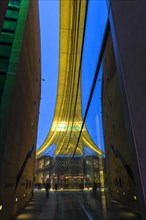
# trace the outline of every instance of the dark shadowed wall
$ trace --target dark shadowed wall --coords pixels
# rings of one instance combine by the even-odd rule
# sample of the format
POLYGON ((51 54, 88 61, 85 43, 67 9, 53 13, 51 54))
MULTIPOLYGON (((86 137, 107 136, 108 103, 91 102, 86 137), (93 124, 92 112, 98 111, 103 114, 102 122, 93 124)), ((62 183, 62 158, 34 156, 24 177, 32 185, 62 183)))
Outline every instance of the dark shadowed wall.
POLYGON ((134 176, 136 187, 137 199, 139 203, 141 213, 143 219, 146 219, 146 152, 146 109, 146 58, 146 30, 145 26, 146 18, 146 1, 137 1, 129 0, 125 1, 121 0, 117 1, 113 0, 107 0, 112 39, 113 39, 113 44, 118 72, 119 81, 124 110, 126 121, 126 127, 127 127, 131 151, 131 155, 134 169, 134 176))
POLYGON ((112 196, 126 205, 137 210, 139 210, 138 206, 137 201, 134 196, 138 197, 137 196, 135 190, 134 172, 133 163, 131 155, 131 151, 127 129, 126 125, 126 121, 124 112, 122 99, 120 89, 119 81, 115 59, 111 35, 110 33, 107 43, 103 59, 103 72, 102 95, 102 112, 104 136, 106 155, 107 174, 108 180, 108 184, 109 190, 112 196))
POLYGON ((6 12, 8 3, 8 0, 4 0, 6 1, 0 1, 0 32, 2 28, 2 27, 6 12))
POLYGON ((40 36, 39 25, 38 2, 34 1, 22 0, 19 10, 19 13, 10 56, 8 60, 9 64, 5 77, 6 77, 2 94, 0 113, 1 119, 1 141, 0 152, 1 156, 0 165, 0 204, 2 205, 2 209, 0 212, 0 219, 9 219, 24 206, 31 197, 33 192, 34 165, 35 161, 35 152, 38 121, 40 97, 41 74, 40 59, 40 36))

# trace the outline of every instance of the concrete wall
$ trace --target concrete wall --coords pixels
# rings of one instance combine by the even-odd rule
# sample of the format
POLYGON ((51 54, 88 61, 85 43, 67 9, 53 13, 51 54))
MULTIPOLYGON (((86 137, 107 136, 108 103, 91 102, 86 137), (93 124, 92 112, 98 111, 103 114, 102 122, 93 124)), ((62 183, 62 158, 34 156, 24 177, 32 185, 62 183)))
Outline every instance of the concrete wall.
POLYGON ((41 78, 40 59, 39 17, 38 12, 38 1, 30 1, 29 5, 28 10, 20 53, 19 62, 17 68, 15 80, 14 85, 12 92, 12 99, 7 101, 11 102, 8 114, 8 121, 5 139, 2 146, 3 150, 1 165, 0 180, 1 178, 0 187, 0 204, 2 205, 2 209, 0 212, 0 219, 9 219, 25 205, 27 201, 31 198, 33 190, 34 167, 35 157, 35 148, 33 151, 31 156, 28 160, 25 167, 19 182, 15 189, 16 183, 18 179, 18 175, 22 167, 28 153, 32 146, 36 146, 36 141, 38 121, 39 111, 41 78), (17 197, 18 201, 15 201, 17 197))
POLYGON ((116 1, 112 0, 108 1, 109 15, 111 30, 113 41, 116 60, 120 82, 121 91, 128 130, 129 134, 132 160, 134 165, 134 178, 136 182, 136 189, 143 219, 146 219, 146 161, 145 157, 146 153, 146 122, 146 79, 146 63, 145 59, 146 55, 146 30, 145 26, 146 20, 146 1, 136 1, 131 0, 123 1, 122 0, 116 1))

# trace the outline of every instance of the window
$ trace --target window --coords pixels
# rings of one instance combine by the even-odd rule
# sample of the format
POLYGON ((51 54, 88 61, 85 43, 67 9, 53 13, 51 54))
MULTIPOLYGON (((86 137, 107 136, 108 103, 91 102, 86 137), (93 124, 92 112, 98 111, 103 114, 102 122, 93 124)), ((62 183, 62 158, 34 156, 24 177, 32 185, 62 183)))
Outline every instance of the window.
POLYGON ((16 26, 16 21, 12 21, 6 20, 5 19, 3 27, 3 31, 6 31, 12 33, 10 32, 15 32, 16 26))
POLYGON ((9 58, 11 51, 11 46, 7 45, 0 45, 0 57, 5 58, 9 58))
POLYGON ((0 90, 2 91, 4 86, 5 78, 5 76, 4 75, 0 75, 0 90))
POLYGON ((8 66, 8 60, 7 60, 0 58, 0 73, 2 74, 6 73, 8 66))
POLYGON ((6 13, 6 18, 17 20, 19 12, 11 9, 8 9, 6 13))
POLYGON ((14 34, 3 32, 1 32, 0 39, 0 43, 5 44, 12 44, 14 36, 14 34))
POLYGON ((21 0, 9 0, 9 6, 12 6, 19 7, 20 5, 21 0))

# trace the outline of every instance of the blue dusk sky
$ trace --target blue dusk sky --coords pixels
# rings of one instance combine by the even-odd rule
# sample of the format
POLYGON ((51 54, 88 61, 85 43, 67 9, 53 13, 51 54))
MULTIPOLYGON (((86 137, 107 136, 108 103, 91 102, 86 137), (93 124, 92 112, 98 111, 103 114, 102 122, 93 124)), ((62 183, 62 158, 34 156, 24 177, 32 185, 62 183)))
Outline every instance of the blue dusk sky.
MULTIPOLYGON (((41 55, 42 77, 41 97, 40 108, 39 123, 38 128, 37 149, 39 148, 47 136, 50 129, 53 118, 55 105, 56 101, 57 85, 58 76, 59 56, 59 4, 60 4, 59 0, 39 0, 40 25, 41 37, 41 55)), ((89 0, 87 18, 84 47, 83 51, 82 68, 82 92, 82 110, 83 116, 85 111, 95 72, 99 53, 105 26, 107 18, 107 9, 105 0, 89 0)), ((86 126, 92 138, 97 145, 104 151, 103 134, 102 136, 101 105, 101 89, 102 67, 101 67, 96 86, 90 107, 86 121, 86 126)))

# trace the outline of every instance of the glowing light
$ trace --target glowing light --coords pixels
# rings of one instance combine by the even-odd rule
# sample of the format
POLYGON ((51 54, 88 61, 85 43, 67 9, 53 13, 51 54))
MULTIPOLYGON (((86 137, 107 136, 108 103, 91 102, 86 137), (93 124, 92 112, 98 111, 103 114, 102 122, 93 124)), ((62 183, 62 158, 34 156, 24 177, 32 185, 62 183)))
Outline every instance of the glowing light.
POLYGON ((25 197, 25 194, 22 196, 25 197))
POLYGON ((123 192, 123 195, 125 195, 125 192, 123 192))
POLYGON ((40 156, 38 155, 40 154, 49 146, 55 135, 55 131, 52 136, 49 140, 46 140, 45 144, 41 146, 43 147, 39 148, 37 152, 36 153, 36 157, 40 156))
POLYGON ((3 208, 3 205, 0 205, 0 212, 3 208))
POLYGON ((31 210, 35 207, 33 206, 29 206, 25 207, 25 210, 31 210))
MULTIPOLYGON (((35 205, 39 202, 37 201, 30 201, 29 204, 31 205, 35 205)), ((42 189, 42 191, 45 191, 45 189, 42 189)))
MULTIPOLYGON (((81 94, 81 87, 77 88, 80 71, 81 52, 77 53, 77 55, 75 51, 71 51, 73 41, 75 40, 75 45, 77 42, 77 51, 81 51, 82 47, 83 35, 83 30, 85 19, 86 1, 81 1, 81 12, 82 16, 76 18, 80 20, 80 22, 78 30, 75 29, 75 36, 79 31, 80 40, 78 44, 76 39, 70 40, 70 36, 74 27, 73 23, 67 20, 73 20, 74 13, 73 13, 73 0, 69 1, 61 1, 60 8, 60 20, 61 22, 60 27, 64 27, 60 32, 60 44, 59 57, 58 82, 57 96, 55 110, 52 125, 47 137, 44 142, 36 152, 36 158, 48 148, 53 144, 56 144, 55 155, 60 154, 69 154, 73 153, 73 149, 75 141, 78 137, 79 131, 80 133, 83 123, 82 117, 81 94), (69 107, 70 114, 66 114, 66 100, 68 100, 68 89, 70 86, 70 94, 76 95, 75 92, 78 88, 78 93, 76 107, 75 109, 75 95, 73 98, 72 102, 71 107, 69 107), (69 77, 72 79, 74 75, 74 71, 71 70, 75 68, 76 76, 74 82, 74 86, 72 86, 72 82, 70 82, 69 77), (68 137, 73 133, 77 137, 73 137, 74 135, 71 135, 70 143, 68 147, 68 137), (70 63, 70 59, 75 61, 71 67, 70 63), (72 121, 69 121, 74 118, 74 122, 72 125, 72 121), (68 15, 65 19, 64 14, 68 15), (74 60, 74 56, 78 58, 74 60), (61 134, 61 141, 59 140, 61 134), (69 148, 71 144, 72 148, 69 148)), ((75 154, 83 154, 82 147, 86 146, 90 148, 94 151, 101 155, 103 153, 95 144, 91 138, 85 126, 84 126, 82 130, 83 131, 75 154)), ((79 4, 77 4, 77 12, 79 9, 79 4)))
POLYGON ((17 203, 18 199, 17 196, 15 200, 17 203))
POLYGON ((137 198, 134 194, 134 200, 137 200, 137 198))
POLYGON ((29 214, 19 214, 17 217, 17 219, 22 219, 20 220, 29 219, 33 219, 33 215, 28 213, 29 214))
POLYGON ((82 138, 85 143, 85 145, 86 143, 88 147, 89 146, 92 150, 96 152, 100 155, 103 153, 101 150, 89 143, 89 142, 86 138, 82 137, 82 138))
MULTIPOLYGON (((82 126, 82 122, 74 122, 73 126, 72 123, 70 123, 62 121, 57 123, 56 121, 55 121, 52 126, 51 130, 54 131, 80 131, 82 126)), ((85 130, 85 129, 86 128, 82 129, 85 130)))
POLYGON ((102 188, 104 188, 104 174, 102 170, 100 172, 99 170, 100 179, 100 183, 102 188))

